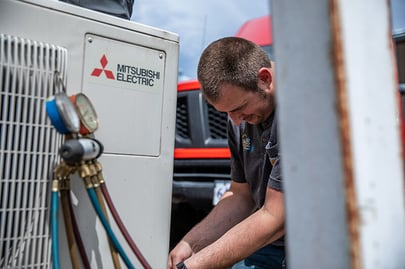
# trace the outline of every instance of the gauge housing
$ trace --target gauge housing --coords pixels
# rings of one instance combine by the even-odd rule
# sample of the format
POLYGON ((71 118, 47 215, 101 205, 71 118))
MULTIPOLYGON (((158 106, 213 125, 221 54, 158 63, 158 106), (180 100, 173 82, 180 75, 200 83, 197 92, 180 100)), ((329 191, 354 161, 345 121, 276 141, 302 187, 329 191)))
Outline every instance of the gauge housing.
POLYGON ((47 100, 46 107, 47 113, 53 125, 58 132, 62 134, 78 133, 80 129, 80 120, 75 108, 69 97, 63 92, 59 92, 53 97, 47 100))
POLYGON ((90 100, 84 93, 79 93, 70 97, 76 109, 80 120, 80 128, 79 132, 81 135, 85 135, 93 133, 97 130, 99 125, 98 118, 96 111, 93 105, 90 100))

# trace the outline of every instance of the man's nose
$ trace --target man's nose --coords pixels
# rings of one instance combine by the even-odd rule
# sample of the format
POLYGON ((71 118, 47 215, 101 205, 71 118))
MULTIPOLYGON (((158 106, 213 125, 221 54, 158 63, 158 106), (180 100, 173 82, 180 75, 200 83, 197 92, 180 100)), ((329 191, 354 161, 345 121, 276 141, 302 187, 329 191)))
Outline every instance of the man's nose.
POLYGON ((228 112, 228 115, 231 119, 234 125, 239 126, 243 120, 243 115, 241 113, 237 112, 228 112))

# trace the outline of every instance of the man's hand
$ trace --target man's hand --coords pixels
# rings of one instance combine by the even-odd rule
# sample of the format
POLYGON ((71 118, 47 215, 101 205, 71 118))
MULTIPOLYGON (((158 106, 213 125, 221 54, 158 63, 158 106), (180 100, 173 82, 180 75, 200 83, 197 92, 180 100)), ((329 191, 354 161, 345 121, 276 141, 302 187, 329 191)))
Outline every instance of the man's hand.
POLYGON ((191 247, 186 241, 182 240, 176 246, 169 254, 168 261, 168 269, 176 269, 176 264, 177 264, 182 261, 183 261, 193 255, 193 252, 191 247))
POLYGON ((168 269, 176 269, 176 266, 179 262, 184 261, 201 250, 214 242, 235 225, 247 217, 253 212, 255 205, 251 195, 250 188, 247 183, 239 183, 232 181, 230 189, 208 215, 199 223, 191 229, 169 254, 168 261, 168 269))

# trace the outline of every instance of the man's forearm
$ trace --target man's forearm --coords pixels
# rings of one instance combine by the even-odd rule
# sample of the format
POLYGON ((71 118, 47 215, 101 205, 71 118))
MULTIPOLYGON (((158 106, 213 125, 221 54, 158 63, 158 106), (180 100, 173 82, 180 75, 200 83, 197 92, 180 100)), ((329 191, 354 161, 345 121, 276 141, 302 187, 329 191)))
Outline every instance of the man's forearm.
POLYGON ((281 192, 268 188, 267 189, 265 202, 263 207, 224 234, 223 236, 197 253, 186 260, 185 263, 188 269, 204 269, 225 268, 245 258, 257 250, 284 235, 284 220, 285 216, 283 200, 283 195, 281 192))
POLYGON ((212 211, 183 238, 192 248, 193 252, 197 252, 208 245, 212 243, 220 237, 227 231, 241 221, 251 214, 253 207, 253 202, 247 202, 236 195, 231 195, 221 200, 216 207, 214 207, 212 211))
POLYGON ((271 215, 265 214, 260 210, 231 229, 215 242, 200 251, 185 261, 188 269, 199 269, 208 268, 212 269, 217 268, 225 268, 232 265, 236 262, 245 258, 251 254, 256 250, 281 237, 284 235, 283 223, 278 219, 271 215), (270 231, 266 227, 270 226, 275 227, 274 229, 270 231))

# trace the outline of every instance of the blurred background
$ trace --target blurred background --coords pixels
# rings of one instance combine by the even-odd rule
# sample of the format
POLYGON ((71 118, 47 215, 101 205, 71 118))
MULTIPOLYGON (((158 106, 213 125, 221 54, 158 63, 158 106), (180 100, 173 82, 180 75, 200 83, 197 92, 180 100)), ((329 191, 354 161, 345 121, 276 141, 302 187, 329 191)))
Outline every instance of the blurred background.
POLYGON ((245 0, 223 1, 210 0, 198 1, 176 0, 177 1, 161 0, 135 0, 131 20, 140 23, 167 30, 176 33, 180 36, 179 75, 179 80, 184 80, 192 78, 196 78, 196 70, 199 57, 202 51, 208 44, 217 39, 226 36, 233 36, 244 22, 250 19, 267 15, 270 13, 270 6, 269 1, 263 0, 257 0, 253 1, 245 0))

